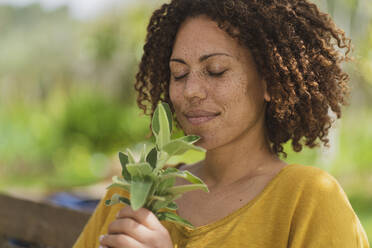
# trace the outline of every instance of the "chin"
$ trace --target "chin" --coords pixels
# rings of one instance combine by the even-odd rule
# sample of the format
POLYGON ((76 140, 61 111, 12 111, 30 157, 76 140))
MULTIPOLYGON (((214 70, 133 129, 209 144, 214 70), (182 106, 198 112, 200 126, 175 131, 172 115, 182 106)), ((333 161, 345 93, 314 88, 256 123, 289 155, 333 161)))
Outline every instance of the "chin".
POLYGON ((211 134, 211 133, 205 130, 205 128, 202 129, 198 128, 198 130, 194 130, 197 128, 185 128, 184 131, 186 135, 196 135, 200 137, 200 140, 193 144, 195 145, 203 148, 207 150, 210 150, 216 148, 216 139, 215 141, 216 136, 215 134, 211 134))
POLYGON ((216 142, 213 142, 213 140, 206 138, 200 135, 197 135, 201 137, 201 139, 195 143, 195 145, 203 148, 206 150, 211 150, 217 147, 216 142))
POLYGON ((200 140, 193 144, 195 145, 203 148, 207 150, 208 148, 209 147, 205 145, 207 145, 206 142, 205 143, 202 137, 200 140))

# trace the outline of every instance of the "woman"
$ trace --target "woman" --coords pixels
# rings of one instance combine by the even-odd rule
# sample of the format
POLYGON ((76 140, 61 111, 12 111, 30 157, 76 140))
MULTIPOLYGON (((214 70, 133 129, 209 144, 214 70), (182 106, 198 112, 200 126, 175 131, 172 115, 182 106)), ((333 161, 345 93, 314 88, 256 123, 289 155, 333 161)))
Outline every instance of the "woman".
MULTIPOLYGON (((350 49, 349 41, 341 30, 337 28, 327 15, 320 12, 316 6, 304 0, 174 0, 154 12, 148 27, 148 33, 136 85, 139 106, 146 111, 149 102, 153 112, 159 100, 168 101, 178 123, 185 133, 199 135, 201 139, 198 144, 207 150, 205 160, 192 165, 186 165, 179 168, 189 170, 208 185, 210 193, 194 191, 186 194, 176 201, 179 207, 177 213, 197 227, 192 229, 166 222, 160 223, 150 211, 143 209, 134 212, 128 207, 116 206, 108 208, 100 204, 74 247, 195 247, 338 247, 369 247, 367 237, 344 192, 336 180, 326 172, 314 167, 293 164, 288 165, 278 158, 283 153, 283 144, 291 140, 294 151, 300 152, 303 146, 314 147, 318 140, 327 145, 327 134, 332 122, 328 114, 331 110, 339 118, 348 90, 348 75, 341 70, 340 64, 346 57, 335 47, 350 49)), ((104 200, 109 199, 117 190, 109 190, 104 200)))

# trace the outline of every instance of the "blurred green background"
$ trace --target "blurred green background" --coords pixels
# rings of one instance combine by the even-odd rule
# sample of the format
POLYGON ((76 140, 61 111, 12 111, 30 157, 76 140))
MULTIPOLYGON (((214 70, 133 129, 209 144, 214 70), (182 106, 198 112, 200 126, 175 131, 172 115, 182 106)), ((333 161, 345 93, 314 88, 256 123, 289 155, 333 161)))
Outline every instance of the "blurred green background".
MULTIPOLYGON (((111 176, 118 172, 117 152, 138 142, 146 140, 149 134, 149 118, 143 115, 135 105, 134 78, 141 55, 148 20, 152 10, 164 1, 119 1, 112 6, 87 17, 79 17, 79 10, 72 11, 68 5, 46 6, 35 0, 30 4, 10 5, 0 0, 0 191, 11 191, 26 192, 31 189, 42 192, 68 191, 78 187, 110 181, 111 176)), ((338 179, 347 194, 369 237, 372 241, 372 0, 321 0, 315 1, 321 8, 333 16, 337 24, 352 38, 354 46, 354 62, 344 66, 351 76, 352 93, 349 106, 345 108, 342 120, 336 123, 330 134, 331 145, 329 149, 306 149, 300 154, 292 153, 288 144, 288 162, 317 166, 329 172, 338 179)), ((202 158, 203 154, 190 153, 185 156, 174 159, 174 163, 180 160, 192 162, 202 158)))

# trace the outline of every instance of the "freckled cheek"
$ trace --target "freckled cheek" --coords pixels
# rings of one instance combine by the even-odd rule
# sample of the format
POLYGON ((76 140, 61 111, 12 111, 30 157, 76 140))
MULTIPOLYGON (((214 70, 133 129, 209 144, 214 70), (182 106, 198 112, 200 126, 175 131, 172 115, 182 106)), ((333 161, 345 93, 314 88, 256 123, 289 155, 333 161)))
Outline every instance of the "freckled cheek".
POLYGON ((174 107, 178 106, 179 104, 180 99, 181 101, 181 96, 180 92, 181 93, 179 89, 175 86, 174 86, 171 84, 169 88, 169 93, 170 99, 174 107))
POLYGON ((182 92, 176 87, 171 85, 169 89, 170 100, 171 100, 173 107, 175 111, 176 117, 178 120, 182 122, 182 119, 178 118, 182 115, 180 113, 183 99, 182 94, 182 92))
POLYGON ((236 103, 237 103, 247 97, 246 94, 247 89, 240 84, 236 82, 229 82, 224 85, 224 87, 220 87, 218 91, 215 95, 215 99, 217 99, 225 106, 230 108, 234 106, 236 107, 236 103))
POLYGON ((214 99, 218 99, 219 102, 223 109, 225 117, 223 120, 229 125, 235 125, 240 122, 241 122, 241 118, 245 118, 245 115, 241 113, 246 111, 249 106, 248 101, 249 103, 249 93, 247 93, 247 85, 243 82, 239 80, 235 80, 228 83, 226 87, 222 88, 219 91, 218 96, 214 99))

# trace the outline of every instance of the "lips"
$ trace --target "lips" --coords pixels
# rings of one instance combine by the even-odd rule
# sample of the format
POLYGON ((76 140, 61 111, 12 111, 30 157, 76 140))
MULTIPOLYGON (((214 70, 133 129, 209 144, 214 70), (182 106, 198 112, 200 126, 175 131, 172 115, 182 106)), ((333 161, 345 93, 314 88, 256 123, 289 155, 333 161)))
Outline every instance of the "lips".
POLYGON ((194 125, 199 125, 207 122, 217 117, 221 113, 217 112, 202 110, 192 110, 184 113, 184 115, 189 122, 194 125))

